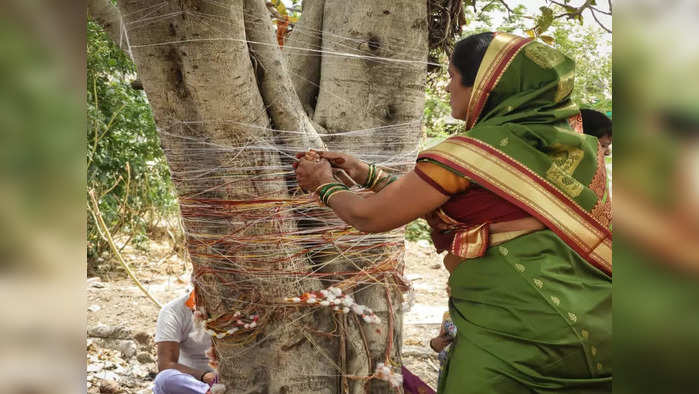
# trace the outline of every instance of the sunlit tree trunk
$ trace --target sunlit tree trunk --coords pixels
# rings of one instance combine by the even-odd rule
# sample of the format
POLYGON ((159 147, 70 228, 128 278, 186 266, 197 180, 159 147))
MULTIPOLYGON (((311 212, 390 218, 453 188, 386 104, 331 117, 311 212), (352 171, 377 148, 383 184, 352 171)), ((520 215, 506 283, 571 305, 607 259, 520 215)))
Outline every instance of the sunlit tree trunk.
MULTIPOLYGON (((272 24, 263 0, 118 0, 118 9, 108 0, 90 0, 88 8, 91 18, 99 22, 112 37, 131 53, 152 109, 181 203, 189 253, 195 269, 207 266, 211 262, 202 256, 228 253, 226 244, 205 242, 211 234, 223 237, 235 230, 234 220, 209 220, 187 196, 217 200, 251 200, 258 196, 289 198, 288 179, 278 179, 267 169, 289 164, 287 158, 272 151, 241 151, 218 149, 215 154, 200 154, 202 146, 237 147, 255 140, 278 141, 276 130, 303 131, 284 143, 307 148, 326 148, 356 153, 368 160, 384 158, 397 172, 406 170, 418 138, 423 107, 427 52, 426 2, 402 0, 305 0, 301 18, 282 51, 277 45, 272 24), (374 129, 352 139, 332 134, 359 129, 374 129), (184 176, 218 169, 209 176, 184 176), (267 177, 267 183, 255 182, 253 178, 267 177), (235 187, 225 186, 235 179, 235 187)), ((402 319, 400 290, 394 285, 355 289, 357 302, 370 306, 382 319, 381 325, 371 326, 352 318, 321 309, 304 317, 295 311, 260 315, 264 322, 256 341, 242 348, 226 339, 215 341, 221 360, 219 371, 229 393, 283 393, 392 392, 384 381, 344 378, 340 375, 370 376, 378 362, 384 362, 390 343, 389 359, 399 367, 402 319), (338 325, 343 335, 325 337, 307 333, 306 327, 328 332, 338 325)), ((223 282, 241 280, 234 273, 204 275, 198 278, 204 290, 199 295, 210 316, 238 307, 236 299, 254 300, 250 294, 240 294, 223 282)), ((294 231, 299 225, 293 215, 281 213, 271 220, 250 224, 247 231, 259 237, 260 242, 239 247, 236 253, 252 255, 271 249, 277 240, 269 234, 294 231)), ((317 280, 260 282, 259 291, 267 299, 291 296, 327 285, 317 280)), ((304 257, 291 257, 283 268, 307 272, 310 263, 304 257)), ((360 258, 358 263, 334 268, 338 271, 356 270, 372 257, 360 258)), ((287 243, 285 249, 302 248, 287 243)))

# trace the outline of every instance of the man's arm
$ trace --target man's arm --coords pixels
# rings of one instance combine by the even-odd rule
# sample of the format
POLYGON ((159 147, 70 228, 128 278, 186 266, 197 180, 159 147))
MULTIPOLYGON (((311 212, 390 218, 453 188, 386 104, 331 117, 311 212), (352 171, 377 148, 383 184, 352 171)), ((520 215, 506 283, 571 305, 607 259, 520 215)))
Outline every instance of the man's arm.
POLYGON ((158 371, 160 372, 167 369, 174 369, 191 375, 199 380, 204 374, 203 381, 208 384, 212 384, 216 376, 215 372, 201 370, 188 367, 188 366, 178 363, 179 355, 179 343, 172 341, 157 342, 157 349, 158 371))

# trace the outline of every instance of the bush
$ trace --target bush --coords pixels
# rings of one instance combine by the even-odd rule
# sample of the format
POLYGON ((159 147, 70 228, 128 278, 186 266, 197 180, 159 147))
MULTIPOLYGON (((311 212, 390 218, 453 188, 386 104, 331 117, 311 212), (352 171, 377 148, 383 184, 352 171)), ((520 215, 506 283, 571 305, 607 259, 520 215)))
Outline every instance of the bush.
MULTIPOLYGON (((147 239, 146 233, 163 218, 177 213, 176 200, 167 165, 160 144, 151 110, 144 93, 131 87, 130 82, 135 76, 135 67, 126 54, 111 41, 97 24, 88 21, 87 70, 87 188, 95 191, 101 213, 112 234, 125 236, 124 244, 130 240, 143 241, 147 239)), ((87 232, 87 256, 90 263, 108 251, 108 246, 100 237, 92 216, 88 213, 87 232)))
POLYGON ((410 241, 427 240, 431 242, 430 231, 431 233, 430 227, 424 219, 417 219, 407 225, 405 231, 405 238, 410 241))

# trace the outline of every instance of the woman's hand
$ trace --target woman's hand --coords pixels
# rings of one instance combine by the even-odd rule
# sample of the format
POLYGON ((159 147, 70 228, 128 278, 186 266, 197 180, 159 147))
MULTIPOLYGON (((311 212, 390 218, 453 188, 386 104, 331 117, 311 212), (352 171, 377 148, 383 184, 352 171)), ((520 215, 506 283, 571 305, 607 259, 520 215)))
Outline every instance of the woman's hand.
POLYGON ((336 182, 332 174, 332 169, 330 163, 326 160, 313 157, 307 159, 304 155, 294 166, 296 170, 295 172, 299 186, 304 190, 308 192, 312 192, 316 190, 317 187, 325 183, 336 182))
POLYGON ((436 352, 438 353, 442 351, 447 346, 453 342, 453 338, 447 334, 443 334, 439 336, 431 339, 430 343, 430 347, 436 352))
MULTIPOLYGON (((365 183, 368 175, 369 166, 362 161, 351 155, 338 152, 324 151, 310 151, 329 161, 332 167, 344 170, 356 183, 361 185, 365 183)), ((305 157, 306 152, 297 154, 297 158, 305 157)))

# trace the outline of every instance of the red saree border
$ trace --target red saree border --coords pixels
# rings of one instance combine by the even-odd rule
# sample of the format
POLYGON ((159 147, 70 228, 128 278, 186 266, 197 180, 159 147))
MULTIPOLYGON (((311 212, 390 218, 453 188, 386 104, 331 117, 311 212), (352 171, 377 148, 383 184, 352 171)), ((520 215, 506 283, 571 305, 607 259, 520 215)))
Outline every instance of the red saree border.
POLYGON ((468 168, 443 156, 438 152, 431 153, 434 148, 421 153, 417 159, 427 158, 451 167, 460 172, 465 176, 474 180, 532 215, 542 222, 559 236, 573 249, 592 265, 611 276, 612 272, 611 251, 611 232, 599 222, 589 213, 555 187, 551 185, 527 167, 503 153, 483 142, 469 137, 455 136, 448 139, 455 140, 480 150, 485 154, 508 165, 514 169, 512 175, 532 184, 551 194, 556 203, 568 209, 570 214, 583 226, 589 230, 594 238, 594 242, 587 242, 577 234, 566 229, 562 222, 558 225, 544 215, 545 209, 514 195, 498 185, 494 178, 490 180, 468 168))

